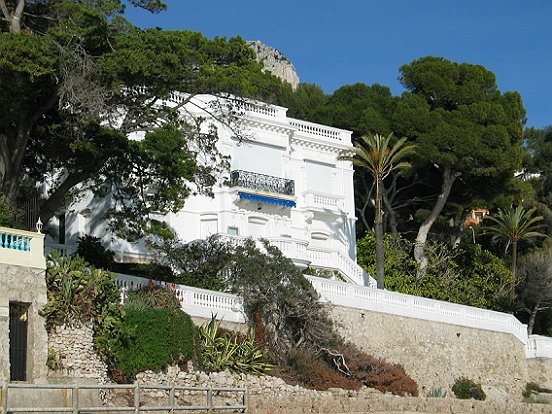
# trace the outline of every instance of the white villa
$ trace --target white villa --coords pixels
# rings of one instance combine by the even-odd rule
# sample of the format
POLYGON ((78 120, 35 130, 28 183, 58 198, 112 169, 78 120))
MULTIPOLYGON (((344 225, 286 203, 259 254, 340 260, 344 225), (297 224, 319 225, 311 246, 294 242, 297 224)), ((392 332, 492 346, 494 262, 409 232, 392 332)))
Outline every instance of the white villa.
MULTIPOLYGON (((190 196, 182 211, 162 217, 176 232, 182 241, 187 242, 216 234, 237 237, 265 238, 275 245, 299 267, 303 269, 307 267, 337 271, 342 278, 357 285, 372 286, 373 280, 356 264, 353 171, 351 162, 337 159, 342 151, 352 148, 351 132, 287 117, 287 108, 250 101, 244 105, 240 115, 240 127, 248 138, 239 140, 228 126, 214 120, 219 136, 218 149, 223 154, 231 157, 231 169, 214 189, 214 199, 207 196, 190 196)), ((76 248, 77 237, 90 234, 101 238, 105 246, 116 252, 117 261, 148 261, 148 253, 141 245, 126 242, 113 236, 107 226, 95 216, 109 205, 89 195, 59 217, 59 238, 48 237, 45 245, 71 252, 76 248)), ((209 95, 198 95, 186 108, 188 114, 209 118, 205 110, 215 98, 209 95)))

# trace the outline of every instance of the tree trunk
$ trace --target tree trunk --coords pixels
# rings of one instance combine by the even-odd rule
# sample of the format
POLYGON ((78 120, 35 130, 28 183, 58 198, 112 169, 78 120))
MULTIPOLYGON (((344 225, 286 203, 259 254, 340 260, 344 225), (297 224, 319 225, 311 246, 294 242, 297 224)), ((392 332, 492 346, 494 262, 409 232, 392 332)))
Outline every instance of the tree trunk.
POLYGON ((511 271, 514 276, 516 276, 517 264, 517 240, 512 240, 512 256, 511 271))
POLYGON ((0 0, 0 10, 2 13, 4 20, 8 22, 10 33, 21 33, 21 22, 25 5, 25 0, 18 0, 13 10, 10 12, 7 7, 5 0, 0 0))
POLYGON ((530 316, 530 317, 527 328, 528 335, 531 335, 534 327, 534 325, 538 311, 539 311, 540 301, 538 301, 535 305, 531 311, 530 316))
POLYGON ((414 258, 418 265, 418 276, 420 277, 425 275, 427 269, 428 261, 425 251, 425 246, 427 241, 427 237, 432 226, 446 204, 449 195, 453 184, 456 179, 460 174, 458 173, 452 173, 450 167, 445 167, 442 174, 443 180, 441 190, 441 192, 438 197, 431 212, 421 225, 417 235, 414 250, 414 258))
POLYGON ((384 289, 385 285, 384 267, 385 261, 385 256, 383 244, 383 228, 382 205, 382 181, 381 177, 376 177, 376 182, 375 219, 374 224, 376 239, 376 263, 377 285, 377 289, 384 289))
POLYGON ((388 197, 387 192, 384 187, 383 189, 382 187, 383 199, 386 209, 386 211, 389 218, 389 225, 391 229, 391 231, 394 235, 398 235, 398 225, 396 215, 396 213, 391 204, 388 197))
POLYGON ((67 202, 67 196, 72 188, 86 180, 88 178, 88 174, 70 174, 65 179, 50 195, 41 206, 40 211, 40 217, 45 227, 49 221, 61 208, 66 206, 67 202))

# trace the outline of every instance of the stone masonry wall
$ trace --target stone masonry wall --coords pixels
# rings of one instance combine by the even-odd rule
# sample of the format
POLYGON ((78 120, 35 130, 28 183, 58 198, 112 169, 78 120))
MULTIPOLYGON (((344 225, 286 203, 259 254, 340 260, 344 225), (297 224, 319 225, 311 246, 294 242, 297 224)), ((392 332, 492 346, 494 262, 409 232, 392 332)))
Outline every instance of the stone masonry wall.
POLYGON ((529 380, 524 345, 513 335, 397 316, 387 314, 337 306, 331 306, 331 314, 343 336, 369 353, 393 363, 401 364, 409 375, 417 381, 421 395, 426 394, 432 387, 450 390, 456 379, 463 376, 481 384, 490 399, 499 400, 509 396, 521 400, 521 394, 529 380))
POLYGON ((527 360, 529 376, 529 381, 537 384, 543 388, 552 389, 552 359, 546 358, 532 358, 527 360))
MULTIPOLYGON (((332 389, 325 391, 315 391, 285 384, 281 379, 268 376, 257 376, 222 372, 209 374, 197 371, 183 371, 174 366, 161 373, 145 372, 137 375, 137 382, 141 384, 158 384, 194 387, 230 388, 235 387, 248 388, 248 413, 255 414, 350 413, 368 413, 372 412, 385 413, 410 412, 433 413, 513 414, 548 413, 552 411, 549 405, 539 404, 526 404, 511 398, 487 401, 459 400, 450 396, 446 398, 410 397, 400 397, 383 394, 375 390, 365 388, 355 391, 332 389)), ((141 390, 141 400, 144 405, 162 406, 167 404, 169 393, 165 390, 141 390)), ((175 393, 176 403, 184 405, 206 405, 206 392, 177 391, 175 393)), ((213 392, 213 404, 223 406, 242 404, 242 395, 235 392, 213 392)), ((117 406, 127 405, 133 398, 132 391, 111 391, 110 396, 110 405, 117 406)))
POLYGON ((93 340, 93 326, 91 321, 85 321, 69 325, 59 325, 53 328, 49 335, 48 339, 50 352, 53 356, 57 356, 61 365, 61 369, 49 372, 51 377, 68 377, 74 379, 89 379, 99 383, 106 383, 108 380, 106 364, 101 360, 94 349, 93 340))
POLYGON ((44 319, 37 313, 47 302, 45 279, 45 271, 41 269, 12 265, 0 264, 0 384, 8 381, 10 377, 9 342, 9 302, 17 302, 27 306, 27 319, 28 323, 27 332, 27 380, 31 382, 40 382, 46 379, 47 373, 46 363, 47 355, 47 334, 44 324, 44 319))

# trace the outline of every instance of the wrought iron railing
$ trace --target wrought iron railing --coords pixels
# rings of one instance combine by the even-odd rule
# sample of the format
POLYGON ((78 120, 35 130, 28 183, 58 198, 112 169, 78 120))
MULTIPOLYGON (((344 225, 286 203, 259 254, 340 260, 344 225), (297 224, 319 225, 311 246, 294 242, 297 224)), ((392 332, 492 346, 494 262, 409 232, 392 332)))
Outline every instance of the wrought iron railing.
POLYGON ((295 192, 294 180, 287 179, 241 170, 235 170, 231 172, 231 187, 240 187, 284 195, 293 196, 295 192))

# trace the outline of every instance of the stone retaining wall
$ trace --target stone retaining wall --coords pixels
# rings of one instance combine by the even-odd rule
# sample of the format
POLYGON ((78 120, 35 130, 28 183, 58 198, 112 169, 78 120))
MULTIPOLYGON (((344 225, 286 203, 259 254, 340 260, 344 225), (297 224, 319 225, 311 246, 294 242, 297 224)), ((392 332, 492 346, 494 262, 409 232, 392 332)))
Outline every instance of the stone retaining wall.
MULTIPOLYGON (((480 401, 470 400, 459 400, 454 398, 400 397, 383 394, 375 390, 364 388, 358 391, 351 391, 335 389, 319 392, 285 384, 281 379, 268 376, 256 376, 240 374, 232 374, 228 372, 212 373, 180 371, 179 367, 170 367, 163 373, 155 373, 148 371, 137 376, 137 381, 141 384, 157 384, 220 388, 229 387, 248 387, 249 413, 254 414, 348 413, 395 412, 444 413, 510 414, 552 413, 552 406, 541 404, 529 404, 507 397, 501 400, 480 401)), ((155 391, 143 391, 145 405, 163 405, 168 399, 168 391, 153 390, 155 391)), ((205 404, 205 395, 200 393, 175 392, 176 400, 183 404, 205 404)), ((235 393, 219 393, 214 396, 214 404, 227 405, 241 404, 240 396, 235 393)), ((127 403, 132 396, 121 393, 113 393, 111 403, 115 405, 127 403)))
POLYGON ((344 337, 372 355, 382 358, 389 362, 401 364, 409 375, 417 381, 421 395, 427 394, 432 387, 450 390, 456 379, 463 376, 481 384, 490 399, 501 400, 509 396, 521 401, 521 395, 529 379, 524 344, 515 337, 509 334, 470 328, 381 313, 331 305, 330 311, 339 331, 344 337))
POLYGON ((82 321, 67 325, 61 325, 55 326, 49 334, 48 340, 49 350, 52 356, 58 358, 61 365, 60 369, 50 371, 49 375, 54 378, 67 377, 74 379, 88 379, 100 383, 106 383, 108 380, 106 364, 101 360, 94 349, 93 338, 93 325, 91 321, 82 321))
POLYGON ((529 381, 537 384, 543 388, 552 389, 552 359, 546 358, 532 358, 527 360, 529 376, 529 381))

